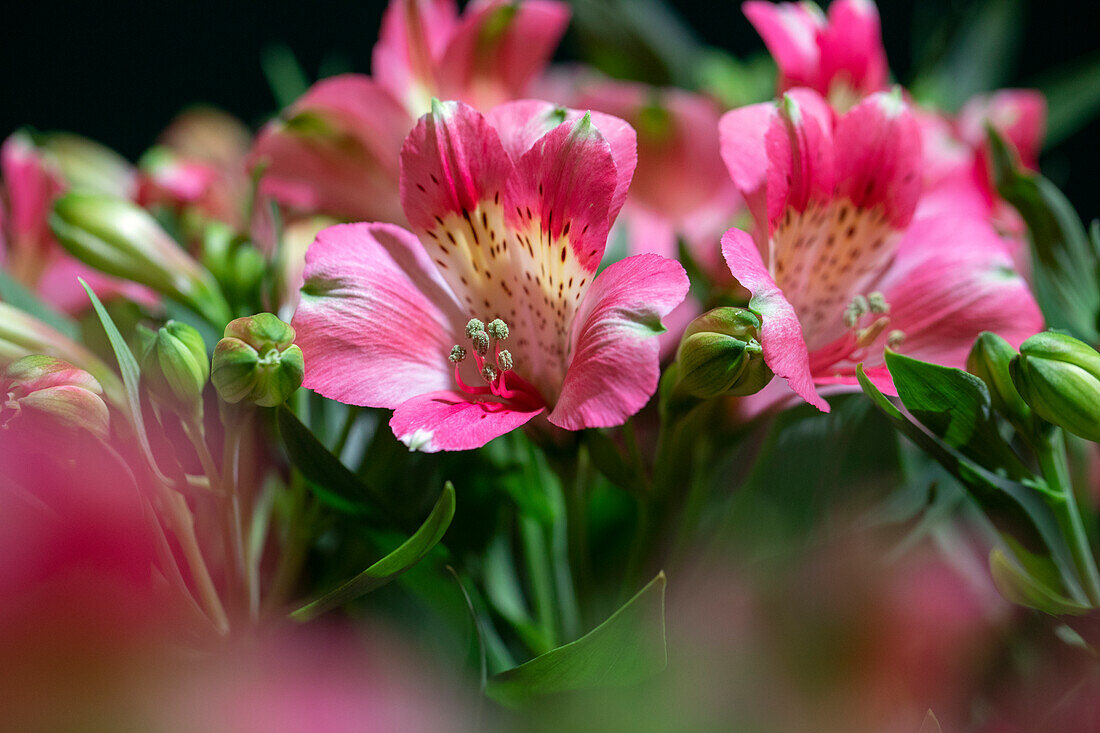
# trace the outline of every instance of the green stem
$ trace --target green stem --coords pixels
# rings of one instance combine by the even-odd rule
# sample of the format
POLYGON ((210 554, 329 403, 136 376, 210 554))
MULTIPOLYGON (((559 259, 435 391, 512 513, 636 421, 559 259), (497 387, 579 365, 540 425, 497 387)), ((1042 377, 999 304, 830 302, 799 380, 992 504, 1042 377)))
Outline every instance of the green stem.
POLYGON ((340 458, 353 429, 360 411, 358 407, 354 406, 347 406, 345 419, 340 432, 332 449, 332 453, 338 458, 340 458))
POLYGON ((195 534, 193 517, 184 497, 174 490, 165 488, 163 492, 164 503, 166 507, 172 530, 179 542, 203 607, 213 621, 218 632, 223 635, 229 632, 229 621, 224 607, 219 597, 202 554, 195 534))
POLYGON ((557 647, 557 635, 553 580, 548 553, 545 533, 541 524, 533 518, 522 515, 519 519, 520 525, 520 533, 532 592, 536 618, 547 638, 550 648, 557 647))
POLYGON ((239 477, 239 467, 242 437, 248 426, 247 408, 226 404, 223 414, 224 437, 223 452, 223 492, 227 500, 234 560, 241 579, 241 606, 246 608, 250 619, 254 621, 258 618, 259 606, 258 589, 249 545, 245 541, 245 515, 251 515, 251 511, 244 511, 242 507, 243 499, 239 477))
POLYGON ((1088 539, 1072 485, 1069 480, 1065 451, 1064 437, 1060 429, 1055 429, 1048 440, 1042 442, 1037 452, 1041 470, 1049 488, 1057 495, 1051 499, 1051 507, 1062 530, 1066 536, 1077 568, 1082 577, 1084 588, 1090 602, 1095 606, 1100 606, 1100 576, 1088 539))

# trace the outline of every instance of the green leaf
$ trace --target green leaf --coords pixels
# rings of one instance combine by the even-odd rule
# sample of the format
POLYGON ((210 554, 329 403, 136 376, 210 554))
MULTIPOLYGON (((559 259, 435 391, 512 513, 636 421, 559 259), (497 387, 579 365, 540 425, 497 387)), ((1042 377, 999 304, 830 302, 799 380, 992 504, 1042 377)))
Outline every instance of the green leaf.
POLYGON ((916 418, 947 444, 986 468, 1005 469, 1012 478, 1018 479, 1032 475, 1000 435, 993 417, 988 389, 981 379, 959 369, 927 363, 886 350, 886 362, 903 404, 916 418))
POLYGON ((933 67, 914 80, 910 86, 917 100, 956 111, 973 95, 1003 86, 1010 78, 1020 39, 1025 10, 1022 0, 985 0, 959 22, 957 18, 947 20, 953 23, 951 39, 939 55, 933 67))
POLYGON ((1088 58, 1054 70, 1030 86, 1037 87, 1046 98, 1048 109, 1045 144, 1052 148, 1082 128, 1100 113, 1100 53, 1088 58))
POLYGON ((1097 270, 1098 250, 1090 241, 1081 222, 1071 204, 1055 186, 1039 174, 1020 170, 1014 153, 991 127, 988 131, 992 156, 993 175, 1000 195, 1017 209, 1027 225, 1033 261, 1033 280, 1036 297, 1049 327, 1066 330, 1078 338, 1093 344, 1100 342, 1100 331, 1097 323, 1100 312, 1100 282, 1097 270))
POLYGON ((1016 540, 1020 545, 1035 553, 1047 551, 1060 572, 1065 585, 1075 597, 1082 594, 1071 553, 1049 506, 1035 487, 1002 477, 973 462, 957 450, 912 422, 869 381, 861 365, 857 367, 857 377, 864 392, 898 430, 959 480, 1001 533, 1016 540))
POLYGON ((440 497, 428 517, 416 532, 400 546, 356 576, 335 589, 290 614, 291 618, 298 621, 307 621, 328 610, 345 604, 388 583, 421 561, 442 538, 450 525, 455 511, 455 492, 452 484, 447 482, 440 497))
POLYGON ((281 109, 288 107, 309 88, 309 80, 290 47, 284 44, 278 43, 270 45, 263 50, 261 56, 261 66, 274 98, 281 109))
MULTIPOLYGON (((277 412, 277 419, 280 437, 292 464, 310 481, 355 507, 371 506, 388 510, 389 506, 371 487, 342 463, 286 405, 280 405, 277 412)), ((328 496, 321 496, 321 500, 327 500, 328 496)))
POLYGON ((989 559, 991 573, 995 584, 1002 595, 1013 603, 1055 615, 1067 614, 1078 615, 1091 610, 1090 606, 1073 601, 1052 589, 1045 583, 1031 574, 999 548, 994 548, 989 559))
POLYGON ((519 666, 496 675, 489 680, 487 695, 504 704, 517 705, 541 695, 606 686, 621 686, 637 683, 663 670, 667 660, 665 640, 664 605, 665 577, 663 571, 636 595, 601 624, 580 639, 545 653, 519 666))
POLYGON ((24 311, 50 326, 69 338, 75 340, 79 338, 79 326, 74 320, 56 310, 4 270, 0 268, 0 300, 24 311))
POLYGON ((153 454, 145 428, 139 390, 140 378, 140 368, 133 354, 114 322, 93 290, 82 278, 77 278, 87 293, 106 334, 117 359, 123 382, 126 400, 132 425, 142 451, 150 468, 159 481, 169 486, 173 483, 160 471, 153 454))

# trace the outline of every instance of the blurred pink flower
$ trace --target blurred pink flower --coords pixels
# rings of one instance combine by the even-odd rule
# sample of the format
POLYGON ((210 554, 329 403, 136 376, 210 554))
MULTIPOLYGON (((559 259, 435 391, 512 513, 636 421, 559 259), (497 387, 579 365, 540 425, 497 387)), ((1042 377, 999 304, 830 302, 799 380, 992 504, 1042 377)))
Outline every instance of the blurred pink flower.
POLYGON ((420 238, 389 224, 342 225, 322 231, 309 250, 302 299, 293 321, 307 364, 305 386, 345 403, 396 409, 390 426, 406 445, 428 451, 473 449, 547 411, 550 423, 569 430, 619 424, 644 405, 657 387, 660 320, 683 299, 689 283, 681 265, 651 253, 620 260, 596 277, 610 227, 623 204, 635 162, 634 131, 622 121, 606 115, 567 111, 545 102, 514 102, 497 107, 484 117, 466 104, 448 101, 421 119, 403 147, 401 190, 405 213, 420 238))
POLYGON ((152 303, 153 297, 145 288, 103 274, 80 262, 63 250, 54 237, 48 222, 54 201, 69 187, 60 169, 34 143, 27 133, 15 132, 0 147, 0 264, 11 276, 55 307, 69 313, 80 313, 91 305, 77 278, 82 276, 102 299, 121 296, 152 303))
POLYGON ((779 68, 776 92, 783 93, 795 87, 809 87, 825 97, 840 111, 845 111, 864 96, 884 89, 888 81, 888 70, 877 8, 872 0, 834 0, 830 3, 827 18, 813 2, 779 3, 752 0, 743 4, 744 13, 762 37, 779 68))
POLYGON ((756 222, 755 236, 733 228, 723 238, 723 253, 734 277, 752 293, 751 306, 763 315, 762 343, 766 362, 799 396, 823 410, 829 409, 814 385, 855 383, 855 366, 863 361, 869 377, 887 391, 894 389, 881 356, 886 345, 915 358, 960 368, 977 333, 989 329, 1015 344, 1042 328, 1041 314, 1023 279, 1013 270, 1009 248, 986 221, 966 206, 940 206, 926 213, 919 210, 923 188, 921 138, 917 120, 898 94, 874 93, 839 118, 817 92, 797 88, 779 102, 749 106, 727 113, 721 123, 722 155, 756 222))
POLYGON ((568 6, 555 0, 528 0, 514 4, 500 0, 479 0, 470 4, 460 17, 454 0, 391 0, 373 53, 372 76, 347 74, 318 82, 283 115, 260 132, 250 156, 251 165, 266 165, 260 191, 303 213, 322 213, 341 218, 405 223, 397 189, 401 143, 434 97, 464 101, 482 110, 523 95, 531 81, 547 63, 569 20, 568 6))

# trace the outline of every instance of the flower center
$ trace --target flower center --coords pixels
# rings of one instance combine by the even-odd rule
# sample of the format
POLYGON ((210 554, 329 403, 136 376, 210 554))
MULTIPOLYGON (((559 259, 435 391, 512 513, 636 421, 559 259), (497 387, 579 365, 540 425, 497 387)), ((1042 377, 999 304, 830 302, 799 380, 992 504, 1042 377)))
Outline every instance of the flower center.
POLYGON ((843 310, 842 317, 846 331, 842 336, 826 346, 814 351, 811 356, 811 371, 821 373, 842 363, 853 365, 866 359, 869 352, 885 333, 885 345, 896 349, 904 340, 906 334, 896 329, 887 331, 890 325, 890 306, 881 292, 875 291, 865 295, 857 294, 843 310))
MULTIPOLYGON (((448 358, 454 365, 455 381, 460 390, 470 395, 495 397, 525 409, 531 409, 543 406, 545 402, 533 386, 513 371, 515 364, 511 351, 502 348, 502 344, 510 335, 509 326, 499 318, 491 320, 487 325, 478 318, 472 318, 466 325, 465 334, 471 345, 470 350, 458 344, 453 346, 448 358), (460 373, 460 366, 471 353, 483 385, 470 385, 463 380, 460 373)), ((490 404, 501 404, 495 401, 478 400, 490 404)))

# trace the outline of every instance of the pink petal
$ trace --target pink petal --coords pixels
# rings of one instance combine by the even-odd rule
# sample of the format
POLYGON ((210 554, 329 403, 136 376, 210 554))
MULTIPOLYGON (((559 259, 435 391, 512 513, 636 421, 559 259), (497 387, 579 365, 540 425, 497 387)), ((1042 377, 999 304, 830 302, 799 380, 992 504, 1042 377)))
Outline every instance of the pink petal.
POLYGON ((997 235, 987 222, 974 217, 945 216, 913 221, 899 246, 897 257, 880 286, 891 307, 891 327, 906 334, 897 350, 909 356, 949 366, 963 367, 970 348, 981 331, 994 331, 1015 346, 1043 328, 1043 318, 1025 280, 1014 271, 1010 244, 997 235))
POLYGON ((567 4, 550 0, 527 0, 521 3, 510 3, 497 0, 471 4, 444 51, 439 65, 440 79, 440 96, 469 102, 479 108, 485 109, 508 99, 523 96, 532 79, 544 69, 550 60, 569 22, 570 12, 567 4))
POLYGON ((868 94, 881 90, 886 85, 888 72, 885 51, 882 43, 879 17, 877 9, 871 0, 835 0, 829 5, 827 26, 818 40, 821 54, 821 77, 827 85, 842 79, 853 85, 856 91, 868 94))
POLYGON ((765 361, 776 375, 785 379, 799 396, 822 411, 829 412, 829 405, 816 392, 810 369, 808 350, 797 315, 764 266, 756 246, 749 235, 739 229, 731 228, 724 236, 722 242, 723 255, 732 274, 752 294, 749 307, 762 318, 761 342, 765 361))
POLYGON ((415 230, 433 230, 449 214, 471 214, 483 200, 498 202, 514 166, 501 144, 499 135, 483 116, 471 107, 459 102, 443 102, 421 118, 406 140, 401 151, 401 199, 406 215, 415 230))
POLYGON ((437 65, 458 24, 458 10, 454 0, 391 0, 384 15, 378 41, 373 48, 371 68, 374 78, 398 99, 408 102, 419 97, 430 96, 437 90, 437 65))
POLYGON ((960 113, 958 123, 960 136, 974 148, 982 147, 986 138, 985 124, 990 124, 1017 150, 1022 164, 1033 170, 1038 169, 1038 158, 1045 134, 1047 108, 1044 96, 1036 90, 1022 89, 1005 89, 970 99, 960 113))
POLYGON ((8 203, 8 225, 13 245, 35 249, 46 248, 54 241, 47 222, 54 199, 61 193, 63 186, 57 175, 48 169, 42 157, 27 134, 23 132, 16 132, 6 139, 0 149, 0 170, 7 193, 8 203))
POLYGON ((751 105, 732 110, 723 115, 719 123, 720 147, 721 156, 735 185, 744 198, 754 218, 757 222, 769 220, 769 215, 780 211, 785 203, 786 185, 781 192, 771 192, 767 187, 769 176, 769 152, 765 143, 769 129, 778 121, 778 112, 773 102, 751 105))
POLYGON ((541 408, 531 411, 514 410, 499 403, 469 401, 471 396, 461 392, 442 390, 412 397, 396 407, 390 426, 397 438, 411 449, 426 452, 470 450, 482 447, 491 440, 522 426, 546 408, 541 408))
MULTIPOLYGON (((537 141, 559 125, 567 124, 574 125, 586 114, 579 109, 566 109, 547 102, 536 100, 521 100, 498 105, 485 116, 500 135, 502 143, 512 159, 518 161, 537 141)), ((613 221, 624 203, 638 159, 635 130, 621 118, 599 112, 590 112, 590 118, 596 129, 609 143, 617 175, 616 186, 609 212, 609 220, 613 221)))
POLYGON ((571 430, 619 425, 644 406, 657 388, 659 376, 659 335, 665 330, 660 321, 684 300, 689 284, 685 271, 678 262, 649 253, 624 259, 611 265, 596 278, 578 310, 573 329, 571 359, 561 392, 549 419, 554 425, 571 430))
POLYGON ((588 114, 574 123, 564 122, 539 139, 517 162, 515 175, 510 179, 507 193, 506 220, 512 229, 526 236, 528 249, 544 251, 533 256, 537 261, 547 256, 551 263, 560 259, 559 267, 566 271, 577 265, 583 273, 594 273, 602 258, 611 221, 612 211, 619 180, 610 145, 594 126, 588 114))
POLYGON ((868 210, 881 205, 890 224, 894 229, 903 229, 911 219, 921 193, 922 183, 922 161, 920 128, 907 106, 896 93, 877 93, 867 98, 838 120, 835 134, 838 198, 847 198, 860 208, 868 210))
POLYGON ((368 77, 350 74, 324 80, 315 85, 278 120, 265 127, 258 136, 249 158, 249 166, 266 165, 260 192, 306 213, 321 213, 357 220, 376 220, 400 223, 405 222, 396 188, 401 146, 414 122, 401 104, 385 89, 368 77))
POLYGON ((780 79, 777 90, 781 92, 792 86, 819 87, 821 57, 816 36, 824 29, 824 20, 819 11, 815 12, 805 3, 776 3, 753 0, 742 5, 743 12, 763 39, 765 44, 779 67, 780 79))
POLYGON ((346 224, 323 229, 307 252, 305 278, 300 302, 292 322, 305 357, 305 385, 323 395, 348 404, 394 408, 412 396, 448 388, 453 385, 453 368, 447 357, 466 323, 450 292, 416 238, 408 232, 390 224, 346 224))

